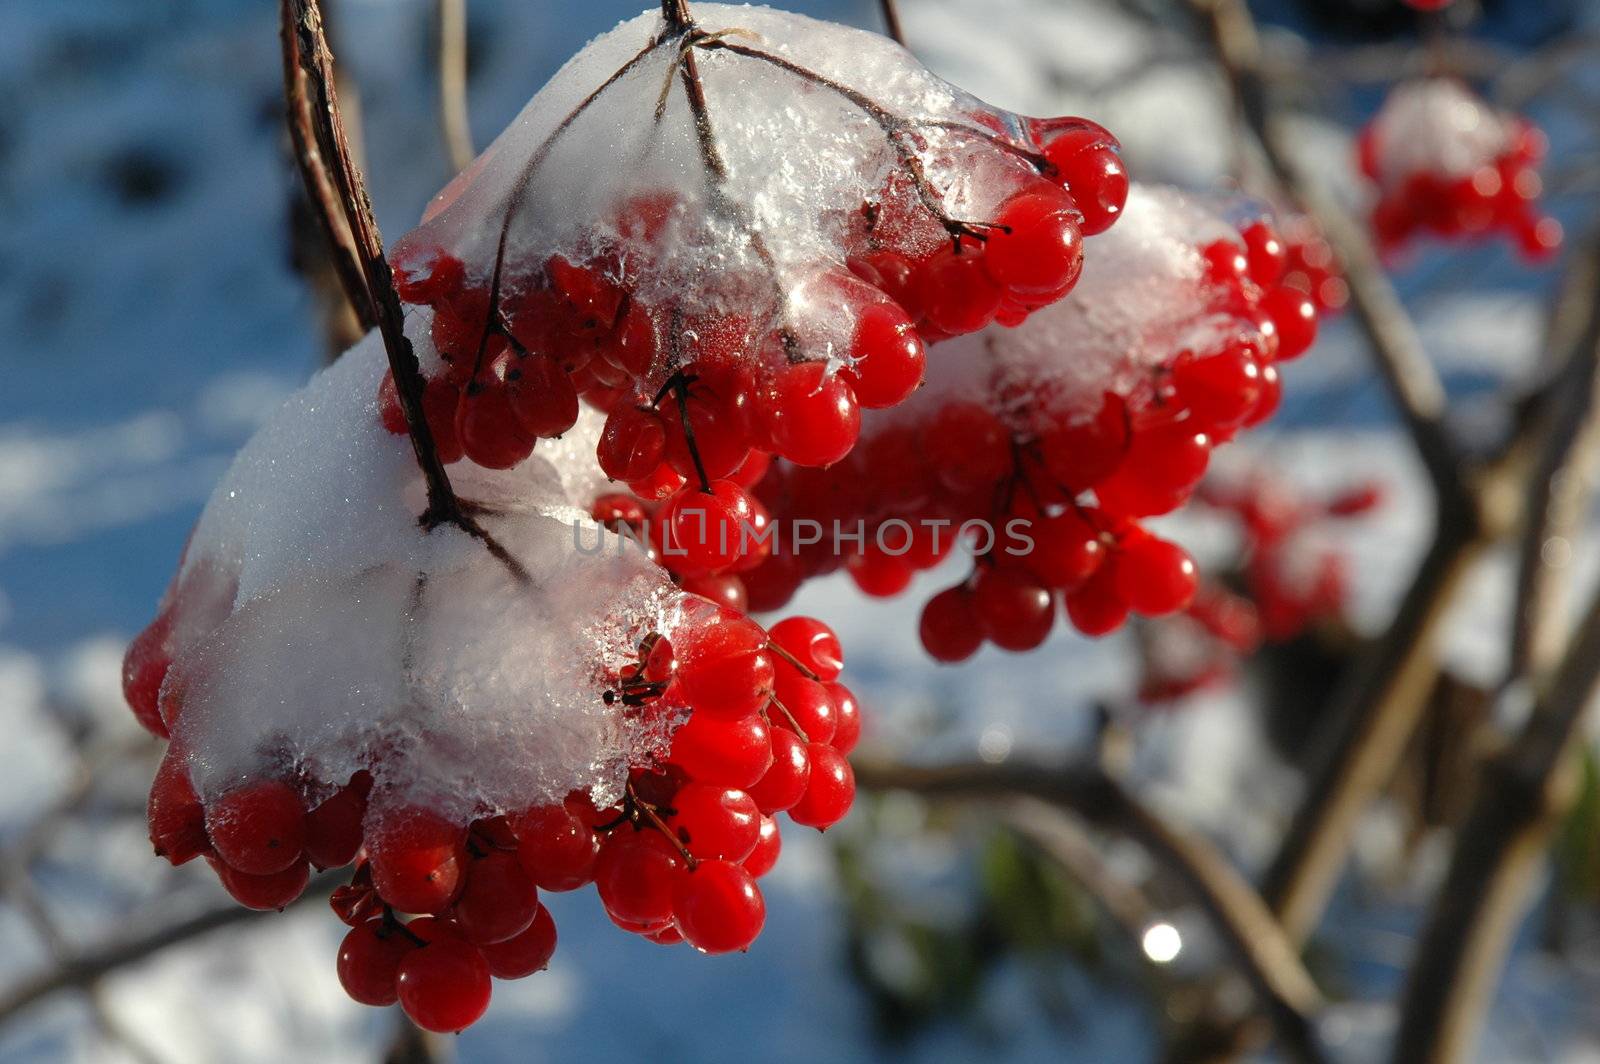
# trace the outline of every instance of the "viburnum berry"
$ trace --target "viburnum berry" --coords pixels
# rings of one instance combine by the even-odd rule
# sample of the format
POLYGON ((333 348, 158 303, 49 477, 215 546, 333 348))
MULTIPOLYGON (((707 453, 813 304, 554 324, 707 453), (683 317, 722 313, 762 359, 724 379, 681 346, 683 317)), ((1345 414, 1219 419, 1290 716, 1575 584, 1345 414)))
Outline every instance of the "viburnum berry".
POLYGON ((397 998, 407 1016, 422 1029, 441 1033, 457 1032, 471 1025, 487 1011, 492 991, 489 967, 479 947, 451 935, 440 935, 420 947, 406 953, 400 960, 397 973, 397 998))
POLYGON ((758 840, 761 814, 754 801, 745 791, 695 782, 680 787, 672 799, 672 814, 667 820, 668 828, 693 858, 704 860, 719 859, 740 862, 753 850, 758 840))
POLYGON ((170 632, 171 613, 164 611, 134 639, 125 653, 122 672, 122 688, 125 699, 141 725, 158 738, 167 738, 169 732, 159 712, 159 692, 172 660, 164 648, 170 632))
POLYGON ((1063 604, 1068 617, 1078 631, 1090 637, 1104 636, 1120 628, 1130 612, 1130 607, 1119 591, 1112 566, 1103 566, 1081 586, 1065 594, 1063 604))
POLYGON ((336 966, 338 979, 345 992, 358 1003, 378 1007, 395 1004, 398 999, 398 980, 401 961, 421 945, 396 921, 380 917, 358 924, 346 934, 339 948, 336 966))
POLYGON ((787 728, 774 728, 771 733, 772 739, 773 761, 760 780, 747 791, 762 812, 768 815, 787 810, 801 800, 808 782, 811 768, 807 742, 787 728))
POLYGON ((857 321, 850 345, 851 364, 840 372, 849 385, 860 407, 875 409, 895 406, 907 399, 922 382, 926 358, 924 344, 904 310, 892 303, 872 303, 862 311, 857 321))
MULTIPOLYGON (((675 882, 685 869, 684 858, 667 837, 656 830, 632 830, 624 828, 610 833, 602 844, 595 871, 596 889, 607 912, 613 918, 642 928, 663 925, 673 917, 672 896, 675 882)), ((757 825, 752 825, 752 837, 757 825)))
POLYGON ((763 815, 760 820, 757 841, 755 846, 742 862, 743 869, 753 878, 758 879, 775 867, 781 851, 781 834, 777 822, 772 816, 763 815))
POLYGON ((180 865, 210 851, 211 843, 206 830, 206 814, 192 786, 184 759, 178 755, 175 747, 170 746, 158 769, 149 794, 147 809, 149 834, 156 853, 174 865, 180 865))
POLYGON ((723 719, 736 720, 762 709, 770 698, 774 680, 773 660, 766 648, 767 638, 757 625, 741 618, 728 618, 699 628, 674 642, 678 657, 677 685, 694 711, 723 719))
POLYGON ((557 892, 577 889, 591 881, 598 853, 599 841, 592 827, 563 804, 535 807, 513 818, 512 825, 518 840, 519 857, 539 888, 557 892))
POLYGON ((685 941, 702 953, 717 954, 747 949, 760 933, 765 921, 765 903, 752 875, 737 864, 727 861, 700 861, 693 869, 679 876, 673 888, 672 910, 674 923, 685 941))
POLYGON ((982 646, 983 630, 975 612, 971 593, 967 588, 959 586, 946 589, 933 596, 924 606, 919 623, 919 635, 924 648, 937 661, 949 663, 960 662, 972 656, 982 646))
POLYGON ((902 555, 889 553, 873 543, 860 552, 850 555, 846 564, 852 579, 862 592, 872 597, 887 598, 898 594, 908 586, 914 577, 915 571, 909 561, 902 555))
POLYGON ((753 785, 760 780, 772 763, 773 749, 768 725, 758 713, 735 720, 724 720, 701 714, 691 714, 688 720, 673 733, 670 763, 680 766, 691 778, 711 784, 743 789, 753 785))
POLYGON ((853 693, 841 683, 830 682, 824 684, 834 708, 835 731, 829 742, 839 753, 847 755, 854 749, 860 739, 862 724, 859 706, 853 693))
POLYGON ((205 817, 206 829, 217 855, 233 869, 248 875, 263 876, 283 871, 299 861, 305 849, 306 812, 299 796, 291 787, 279 781, 264 780, 229 791, 208 805, 205 817))
POLYGON ((465 831, 428 808, 415 806, 389 813, 366 840, 374 884, 384 900, 402 912, 425 914, 441 912, 454 900, 462 884, 462 866, 465 860, 465 831))
POLYGON ((1127 536, 1114 553, 1112 563, 1113 580, 1118 597, 1127 603, 1129 608, 1145 616, 1161 616, 1185 608, 1194 595, 1198 583, 1193 561, 1180 546, 1146 533, 1127 536))
POLYGON ((1084 235, 1094 235, 1106 231, 1120 215, 1128 197, 1130 184, 1126 171, 1107 134, 1098 128, 1067 129, 1048 138, 1044 154, 1055 170, 1056 177, 1065 187, 1082 217, 1081 230, 1084 235))
POLYGON ((858 403, 853 390, 842 374, 833 372, 823 363, 806 362, 788 365, 776 374, 769 392, 762 397, 761 408, 766 428, 776 453, 799 465, 828 466, 840 460, 854 445, 859 432, 860 416, 858 403))
POLYGON ((527 929, 540 907, 535 886, 515 855, 496 851, 470 860, 464 868, 465 882, 451 909, 451 915, 465 937, 478 945, 486 945, 507 940, 527 929))
POLYGON ((769 640, 781 653, 823 681, 835 681, 843 669, 843 650, 837 634, 824 622, 810 617, 794 616, 778 621, 768 629, 769 640))
POLYGON ((363 841, 363 826, 367 805, 366 791, 371 787, 371 776, 363 772, 305 815, 304 851, 314 866, 325 869, 344 866, 354 861, 363 841))
POLYGON ((597 457, 601 469, 613 480, 633 481, 649 476, 662 462, 665 455, 666 437, 661 417, 653 410, 618 405, 607 417, 597 450, 597 457))
POLYGON ((751 534, 755 511, 752 501, 743 488, 728 479, 711 482, 708 489, 687 488, 669 499, 665 510, 666 536, 663 543, 663 552, 670 568, 680 560, 686 569, 716 572, 727 568, 741 557, 743 544, 751 534))
POLYGON ((778 668, 773 696, 774 706, 772 719, 776 727, 797 730, 810 741, 826 743, 831 741, 837 726, 834 701, 822 683, 801 675, 790 666, 778 668))
POLYGON ((508 939, 480 947, 491 974, 496 978, 509 979, 523 978, 545 969, 554 953, 557 942, 557 930, 548 910, 541 904, 536 904, 536 911, 533 919, 524 931, 508 939))
POLYGON ((301 857, 287 867, 268 874, 256 875, 243 872, 208 854, 207 858, 224 888, 234 900, 247 908, 262 911, 283 910, 303 893, 309 879, 309 863, 301 857))
POLYGON ((1030 581, 1025 575, 1010 569, 997 567, 979 570, 972 592, 973 612, 988 639, 1003 649, 1016 652, 1034 649, 1048 637, 1054 618, 1054 603, 1049 590, 1030 581))
POLYGON ((840 752, 822 743, 814 742, 807 745, 806 752, 810 766, 805 789, 799 800, 786 810, 791 820, 798 824, 825 829, 842 819, 852 804, 855 792, 854 774, 848 762, 840 752))

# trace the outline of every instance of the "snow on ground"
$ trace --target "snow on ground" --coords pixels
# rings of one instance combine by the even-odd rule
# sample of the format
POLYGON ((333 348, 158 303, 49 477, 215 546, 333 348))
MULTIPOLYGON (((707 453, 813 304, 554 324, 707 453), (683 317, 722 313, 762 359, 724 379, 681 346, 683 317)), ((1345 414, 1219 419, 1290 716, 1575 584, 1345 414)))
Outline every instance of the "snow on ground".
MULTIPOLYGON (((136 742, 116 688, 121 642, 147 620, 198 508, 240 442, 314 368, 320 348, 309 298, 287 264, 284 219, 288 180, 276 126, 279 69, 271 6, 244 0, 79 0, 70 4, 0 4, 0 88, 27 105, 0 118, 0 472, 0 841, 9 846, 21 824, 66 787, 66 728, 94 727, 107 742, 136 742)), ((873 1040, 866 1005, 843 971, 835 881, 826 840, 794 832, 771 884, 769 929, 748 956, 708 961, 615 932, 590 894, 552 899, 563 943, 546 975, 500 987, 489 1018, 457 1041, 461 1060, 692 1059, 1141 1060, 1151 1053, 1151 1021, 1135 988, 1084 987, 1092 1012, 1064 1033, 1040 1013, 1013 969, 990 987, 986 1011, 1006 1040, 947 1025, 896 1054, 873 1040)), ((1000 107, 1095 117, 1122 134, 1136 177, 1206 183, 1230 165, 1219 85, 1173 41, 1088 0, 930 0, 902 4, 913 44, 935 69, 1000 107)), ((808 587, 796 607, 837 623, 870 718, 867 743, 922 758, 1069 753, 1085 738, 1089 700, 1130 695, 1134 647, 1120 636, 1096 644, 1060 630, 1043 650, 1020 658, 987 648, 961 668, 932 669, 915 646, 915 604, 959 574, 950 568, 890 604, 863 600, 840 578, 808 587)), ((371 1059, 393 1021, 345 1001, 332 982, 338 924, 315 910, 255 922, 131 969, 106 984, 102 1007, 169 1061, 371 1059)), ((1395 432, 1347 319, 1288 373, 1284 416, 1253 449, 1317 485, 1340 486, 1351 467, 1395 485, 1388 508, 1350 528, 1360 624, 1380 625, 1429 531, 1414 461, 1395 432)), ((363 87, 367 153, 384 231, 398 236, 447 175, 432 120, 426 0, 341 0, 342 54, 363 87)), ((140 837, 139 792, 151 768, 148 747, 103 769, 112 804, 87 827, 52 840, 37 876, 72 943, 122 931, 133 913, 171 918, 215 903, 219 892, 202 871, 165 871, 140 837)), ((1143 729, 1137 762, 1158 800, 1256 860, 1288 803, 1237 698, 1212 695, 1143 729)), ((1459 394, 1522 375, 1535 363, 1540 294, 1497 248, 1450 258, 1426 253, 1405 278, 1427 342, 1459 394)), ((483 145, 571 50, 642 6, 637 0, 573 5, 557 20, 550 5, 474 0, 474 127, 483 145)), ((1600 1051, 1560 1032, 1596 1029, 1594 967, 1552 972, 1522 952, 1496 1010, 1484 1061, 1595 1060, 1600 1051)), ((1413 911, 1342 902, 1340 937, 1353 971, 1354 999, 1331 1016, 1327 1033, 1350 1061, 1370 1060, 1393 1018, 1380 1002, 1401 973, 1413 911)), ((100 1036, 83 1001, 60 999, 0 1033, 0 1061, 131 1060, 100 1036)), ((1495 676, 1509 561, 1494 560, 1451 625, 1446 656, 1475 680, 1495 676)), ((894 849, 906 880, 949 887, 962 879, 961 849, 927 842, 894 849)), ((37 969, 47 955, 16 909, 0 904, 0 980, 37 969)), ((796 7, 874 27, 873 5, 829 0, 796 7)), ((1318 126, 1313 137, 1330 168, 1344 165, 1342 136, 1318 126)), ((1572 563, 1592 580, 1592 557, 1572 563)))

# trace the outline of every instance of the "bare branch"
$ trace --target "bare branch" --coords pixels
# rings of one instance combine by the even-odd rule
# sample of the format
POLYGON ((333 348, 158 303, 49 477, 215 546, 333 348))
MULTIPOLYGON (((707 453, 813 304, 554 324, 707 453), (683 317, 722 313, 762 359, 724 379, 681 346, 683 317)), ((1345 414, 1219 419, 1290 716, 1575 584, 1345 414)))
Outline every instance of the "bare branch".
POLYGON ((1316 925, 1341 872, 1359 816, 1392 775, 1426 707, 1426 693, 1436 674, 1434 639, 1457 587, 1487 544, 1452 524, 1442 525, 1387 630, 1370 645, 1332 701, 1327 718, 1337 729, 1264 877, 1262 892, 1292 942, 1304 942, 1316 925))
MULTIPOLYGON (((62 991, 89 987, 110 974, 170 948, 220 929, 252 921, 267 914, 229 902, 180 921, 119 941, 107 943, 66 958, 51 969, 21 981, 0 995, 0 1025, 40 1001, 62 991)), ((323 902, 344 878, 339 874, 328 874, 314 880, 290 908, 323 902)))
POLYGON ((454 171, 458 172, 466 168, 475 156, 471 134, 467 90, 467 60, 468 56, 466 0, 437 0, 439 107, 441 131, 448 158, 454 171))
POLYGON ((1200 837, 1178 830, 1141 803, 1096 765, 1052 767, 1025 764, 918 767, 886 763, 858 762, 856 768, 857 783, 870 789, 903 789, 930 796, 1002 799, 1030 796, 1068 808, 1095 823, 1122 832, 1138 842, 1198 899, 1224 944, 1259 996, 1286 1050, 1301 1062, 1322 1060, 1309 1017, 1320 1007, 1321 997, 1292 945, 1256 892, 1215 848, 1200 837))
POLYGON ((1442 1064, 1469 1059, 1513 935, 1524 914, 1550 834, 1573 795, 1571 765, 1585 713, 1600 685, 1600 599, 1597 595, 1549 686, 1517 741, 1485 770, 1474 807, 1457 833, 1457 849, 1421 936, 1403 999, 1400 1025, 1391 1058, 1397 1064, 1442 1064))

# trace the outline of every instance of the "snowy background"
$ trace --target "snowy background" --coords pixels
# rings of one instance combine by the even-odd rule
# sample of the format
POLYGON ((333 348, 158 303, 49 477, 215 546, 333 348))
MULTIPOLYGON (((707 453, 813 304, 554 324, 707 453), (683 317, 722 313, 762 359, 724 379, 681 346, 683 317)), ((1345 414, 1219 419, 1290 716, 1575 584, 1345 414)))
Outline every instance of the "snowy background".
MULTIPOLYGON (((316 368, 323 354, 313 301, 290 265, 286 223, 292 172, 282 152, 275 5, 252 0, 12 0, 0 4, 0 89, 13 104, 0 115, 0 741, 0 853, 34 852, 35 897, 0 884, 0 989, 49 963, 52 941, 68 949, 209 907, 220 893, 203 870, 170 870, 149 856, 141 807, 155 746, 139 738, 117 690, 121 645, 148 620, 201 504, 230 457, 263 417, 316 368), (33 838, 26 827, 89 783, 93 815, 64 818, 33 838), (93 761, 74 765, 70 746, 88 732, 93 761)), ((838 1059, 1144 1061, 1157 1047, 1145 989, 1122 968, 1079 976, 1066 1015, 1044 1008, 1009 967, 985 985, 974 1023, 951 1018, 894 1047, 877 1037, 868 1003, 847 972, 832 846, 794 830, 770 884, 768 929, 748 955, 707 960, 614 931, 590 891, 550 898, 562 941, 549 973, 497 988, 491 1014, 454 1043, 461 1061, 838 1059)), ((92 996, 57 995, 0 1029, 0 1062, 374 1060, 393 1032, 393 1016, 347 1002, 331 963, 342 927, 319 905, 208 937, 115 975, 92 996)), ((1214 79, 1177 33, 1083 0, 908 0, 902 9, 912 46, 939 72, 997 105, 1032 114, 1085 113, 1122 135, 1135 175, 1207 186, 1229 170, 1233 146, 1214 79)), ((933 670, 915 644, 914 609, 951 571, 889 604, 866 602, 840 581, 809 588, 795 607, 836 623, 869 718, 868 744, 916 758, 1069 752, 1085 739, 1091 701, 1127 702, 1138 677, 1130 641, 1089 644, 1060 630, 1044 650, 1016 659, 989 648, 963 668, 933 670)), ((1426 493, 1350 323, 1341 320, 1288 376, 1284 412, 1250 447, 1302 482, 1332 490, 1364 476, 1390 483, 1389 505, 1348 533, 1358 625, 1381 625, 1428 535, 1426 493)), ((448 175, 432 110, 430 3, 423 0, 339 0, 334 47, 360 87, 369 177, 384 232, 401 234, 448 175)), ((1237 694, 1220 693, 1141 723, 1136 772, 1154 800, 1216 836, 1249 866, 1268 853, 1291 793, 1237 694)), ((1555 270, 1527 271, 1495 247, 1422 256, 1405 270, 1405 291, 1465 419, 1497 385, 1538 375, 1544 306, 1555 270)), ((1321 945, 1341 995, 1324 1034, 1352 1060, 1372 1059, 1386 1029, 1425 882, 1382 875, 1395 833, 1379 812, 1367 826, 1360 863, 1373 872, 1345 889, 1321 945)), ((472 120, 481 147, 580 43, 637 10, 633 3, 472 0, 472 120)), ((1600 1061, 1600 940, 1579 943, 1560 967, 1519 950, 1489 1022, 1485 1061, 1600 1061)), ((907 835, 876 855, 916 906, 958 911, 973 872, 960 835, 907 835)), ((1493 681, 1502 663, 1509 558, 1489 562, 1450 628, 1446 657, 1470 680, 1493 681)), ((1587 165, 1550 204, 1571 227, 1594 191, 1595 137, 1563 111, 1534 108, 1563 160, 1587 165)), ((1551 30, 1557 5, 1510 5, 1488 28, 1513 53, 1551 30)), ((1308 123, 1302 143, 1342 174, 1351 155, 1339 126, 1308 123)), ((813 0, 790 5, 810 15, 876 26, 871 4, 813 0)), ((1377 105, 1372 87, 1326 99, 1329 116, 1347 127, 1377 105)), ((1574 580, 1588 584, 1598 558, 1578 553, 1574 580)), ((909 807, 880 818, 915 827, 922 812, 909 807)), ((891 975, 897 961, 889 945, 869 962, 891 975)))

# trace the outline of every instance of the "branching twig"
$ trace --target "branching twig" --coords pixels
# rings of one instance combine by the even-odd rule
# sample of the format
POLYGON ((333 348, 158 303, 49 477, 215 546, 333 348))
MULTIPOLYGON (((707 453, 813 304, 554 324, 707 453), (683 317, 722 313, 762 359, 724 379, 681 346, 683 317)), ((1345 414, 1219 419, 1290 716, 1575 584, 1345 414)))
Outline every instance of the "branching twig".
POLYGON ((466 0, 437 0, 439 110, 441 131, 448 158, 454 171, 462 171, 475 157, 470 124, 467 90, 468 53, 466 0))
MULTIPOLYGON (((62 991, 90 986, 113 972, 143 960, 168 948, 223 928, 250 921, 269 914, 247 909, 230 900, 225 904, 172 924, 123 940, 104 944, 65 959, 50 970, 23 980, 0 994, 0 1024, 40 1001, 62 991)), ((343 875, 329 874, 313 881, 291 908, 324 901, 344 879, 343 875)))
POLYGON ((1003 799, 1029 795, 1071 809, 1092 821, 1127 834, 1180 879, 1202 905, 1223 942, 1260 997, 1286 1050, 1302 1061, 1322 1060, 1310 1019, 1322 1000, 1297 953, 1257 894, 1224 857, 1202 839, 1172 827, 1097 766, 1085 765, 1066 769, 1023 764, 922 767, 861 762, 856 765, 857 783, 870 789, 904 789, 931 796, 1003 799))
POLYGON ((1600 598, 1596 597, 1547 689, 1518 740, 1484 772, 1474 807, 1457 833, 1458 845, 1419 942, 1403 1000, 1400 1026, 1391 1059, 1398 1064, 1444 1064, 1469 1058, 1514 931, 1521 919, 1552 829, 1572 797, 1571 756, 1579 740, 1583 718, 1600 684, 1600 598))

